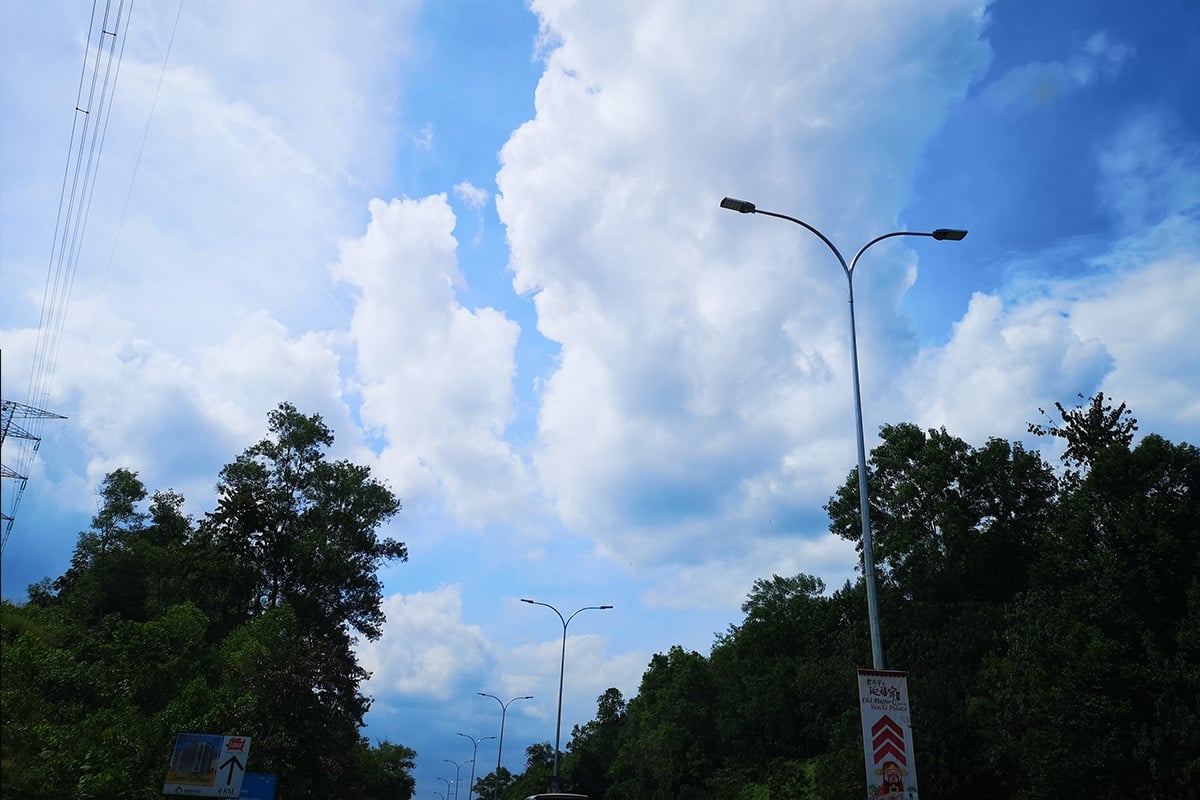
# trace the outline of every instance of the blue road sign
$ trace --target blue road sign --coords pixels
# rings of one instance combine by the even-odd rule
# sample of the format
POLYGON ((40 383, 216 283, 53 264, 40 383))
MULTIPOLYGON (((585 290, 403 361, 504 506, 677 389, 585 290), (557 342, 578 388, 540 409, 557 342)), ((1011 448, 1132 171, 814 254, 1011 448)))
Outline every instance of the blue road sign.
POLYGON ((274 800, 277 782, 278 774, 246 773, 243 778, 239 800, 274 800))

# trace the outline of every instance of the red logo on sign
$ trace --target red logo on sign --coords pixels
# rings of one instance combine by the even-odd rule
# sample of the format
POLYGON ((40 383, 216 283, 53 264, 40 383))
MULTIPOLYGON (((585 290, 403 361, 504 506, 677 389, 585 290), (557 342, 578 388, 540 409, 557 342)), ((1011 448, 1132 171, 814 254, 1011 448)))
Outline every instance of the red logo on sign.
POLYGON ((885 714, 871 727, 872 749, 874 756, 874 760, 877 764, 890 756, 903 765, 908 765, 904 749, 903 731, 900 725, 885 714))
POLYGON ((244 738, 238 737, 233 737, 226 743, 226 751, 244 751, 246 743, 244 738))

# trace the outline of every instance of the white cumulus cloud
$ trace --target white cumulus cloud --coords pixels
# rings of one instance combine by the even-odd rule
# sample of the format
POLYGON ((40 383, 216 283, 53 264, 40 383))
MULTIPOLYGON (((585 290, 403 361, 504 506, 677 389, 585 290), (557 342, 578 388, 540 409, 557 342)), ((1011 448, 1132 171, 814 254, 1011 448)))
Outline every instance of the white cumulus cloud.
POLYGON ((443 497, 449 510, 465 523, 477 524, 520 515, 531 488, 526 466, 504 438, 514 414, 514 350, 520 327, 494 308, 467 309, 455 298, 464 281, 456 263, 455 219, 444 194, 417 200, 372 201, 371 220, 363 237, 343 242, 335 274, 357 290, 350 330, 355 345, 364 424, 385 434, 387 444, 380 456, 380 467, 402 496, 422 503, 443 497))
MULTIPOLYGON (((894 225, 923 145, 990 56, 976 37, 981 21, 976 3, 911 3, 900 13, 880 14, 857 4, 821 2, 780 6, 683 2, 585 4, 535 1, 547 50, 546 69, 536 92, 536 117, 517 130, 503 150, 497 205, 508 232, 515 287, 534 296, 540 333, 562 346, 559 361, 543 386, 536 466, 560 516, 614 557, 641 561, 691 560, 710 547, 730 554, 768 518, 783 535, 821 537, 825 522, 800 508, 818 506, 852 461, 844 278, 831 254, 797 227, 718 210, 722 194, 742 195, 780 212, 822 208, 821 228, 838 240, 894 225)), ((882 252, 870 326, 888 357, 911 348, 912 331, 883 305, 895 301, 915 275, 912 253, 901 246, 882 252)))

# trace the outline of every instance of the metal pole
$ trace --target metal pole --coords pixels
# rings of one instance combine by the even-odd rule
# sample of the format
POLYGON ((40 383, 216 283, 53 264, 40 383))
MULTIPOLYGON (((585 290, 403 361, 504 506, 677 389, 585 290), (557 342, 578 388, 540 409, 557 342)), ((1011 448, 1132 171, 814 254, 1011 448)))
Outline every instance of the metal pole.
POLYGON ((849 264, 832 241, 812 225, 794 217, 757 208, 754 203, 726 197, 720 203, 721 207, 741 213, 755 213, 782 219, 799 225, 815 235, 832 251, 846 275, 848 287, 853 395, 855 410, 861 531, 863 550, 863 565, 867 596, 869 625, 873 668, 884 669, 884 657, 878 607, 872 533, 871 529, 864 431, 853 298, 853 271, 863 253, 874 244, 885 239, 902 236, 922 236, 940 240, 961 241, 968 231, 956 229, 936 229, 931 232, 895 231, 876 237, 860 248, 849 264))
POLYGON ((456 766, 456 773, 454 793, 454 800, 458 800, 458 795, 460 779, 460 771, 462 766, 468 762, 466 761, 462 762, 458 762, 448 759, 443 759, 445 762, 450 763, 456 766))
POLYGON ((858 478, 860 501, 861 532, 863 544, 863 558, 866 587, 873 669, 884 670, 884 657, 880 626, 875 577, 875 570, 868 489, 864 429, 862 409, 853 296, 852 270, 846 270, 849 290, 849 314, 851 337, 852 378, 857 442, 858 478))
POLYGON ((565 669, 565 654, 568 625, 575 616, 585 610, 602 610, 611 609, 612 605, 590 606, 578 609, 565 619, 559 610, 550 604, 522 598, 521 601, 530 604, 544 606, 554 611, 562 623, 563 627, 562 653, 560 663, 560 677, 558 695, 558 705, 554 756, 551 791, 559 791, 559 763, 561 724, 563 690, 565 669))
POLYGON ((558 692, 556 731, 553 770, 552 776, 556 779, 556 784, 552 789, 557 792, 561 787, 557 785, 557 779, 559 775, 560 745, 562 704, 565 670, 565 653, 567 637, 567 629, 568 621, 563 623, 563 633, 560 663, 560 678, 558 692))
POLYGON ((500 700, 499 696, 483 692, 477 692, 480 696, 490 697, 496 700, 502 709, 502 715, 500 727, 500 734, 498 744, 497 764, 496 768, 495 779, 494 800, 498 800, 502 750, 504 736, 506 712, 508 705, 518 700, 530 699, 534 696, 521 696, 512 698, 506 703, 500 700))
POLYGON ((471 800, 473 788, 475 772, 475 761, 477 757, 477 749, 480 742, 497 738, 493 736, 483 737, 477 740, 471 736, 460 732, 457 734, 471 740, 473 745, 473 757, 471 761, 472 767, 468 790, 468 800, 471 800))

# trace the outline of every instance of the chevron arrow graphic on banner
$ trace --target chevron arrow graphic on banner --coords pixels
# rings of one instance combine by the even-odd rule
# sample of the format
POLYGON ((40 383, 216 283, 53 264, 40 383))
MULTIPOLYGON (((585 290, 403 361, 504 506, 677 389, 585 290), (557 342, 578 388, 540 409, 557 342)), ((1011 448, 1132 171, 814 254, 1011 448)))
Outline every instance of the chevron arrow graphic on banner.
POLYGON ((890 728, 880 733, 874 735, 872 740, 873 746, 878 747, 885 743, 892 743, 899 747, 903 748, 903 736, 890 728))
POLYGON ((907 761, 904 746, 903 731, 900 725, 888 716, 884 715, 871 727, 872 741, 872 749, 876 763, 880 762, 885 756, 890 756, 903 765, 907 765, 907 761))
POLYGON ((894 732, 898 735, 902 736, 903 730, 900 724, 887 715, 883 715, 871 728, 872 737, 878 736, 880 732, 890 730, 894 732))
POLYGON ((891 756, 902 765, 906 765, 906 761, 903 750, 890 743, 888 743, 881 747, 877 747, 873 755, 876 763, 882 762, 886 756, 891 756))

